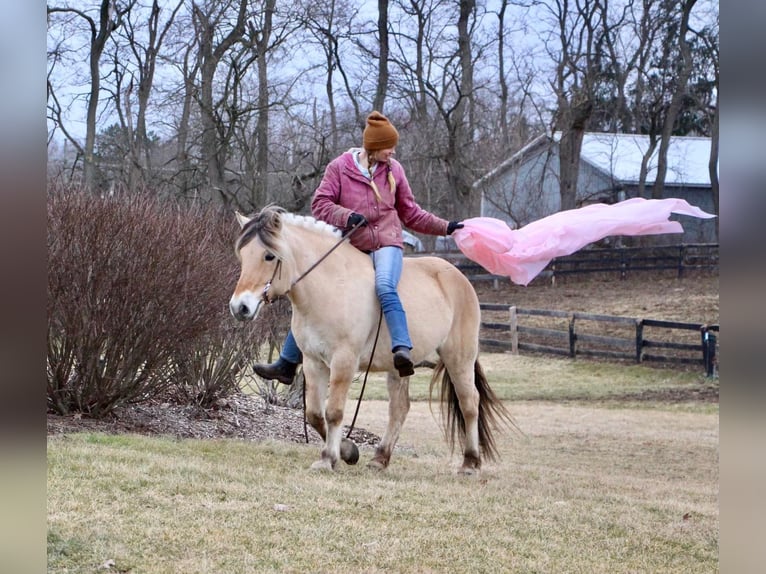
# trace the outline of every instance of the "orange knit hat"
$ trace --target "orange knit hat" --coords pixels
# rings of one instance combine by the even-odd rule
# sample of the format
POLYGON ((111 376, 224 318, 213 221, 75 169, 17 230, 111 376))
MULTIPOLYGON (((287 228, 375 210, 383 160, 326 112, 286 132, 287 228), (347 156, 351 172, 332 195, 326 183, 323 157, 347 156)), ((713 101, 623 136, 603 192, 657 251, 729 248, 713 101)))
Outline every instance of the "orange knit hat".
POLYGON ((367 122, 363 134, 363 145, 366 150, 374 151, 396 147, 400 135, 396 129, 384 115, 374 110, 367 118, 367 122))

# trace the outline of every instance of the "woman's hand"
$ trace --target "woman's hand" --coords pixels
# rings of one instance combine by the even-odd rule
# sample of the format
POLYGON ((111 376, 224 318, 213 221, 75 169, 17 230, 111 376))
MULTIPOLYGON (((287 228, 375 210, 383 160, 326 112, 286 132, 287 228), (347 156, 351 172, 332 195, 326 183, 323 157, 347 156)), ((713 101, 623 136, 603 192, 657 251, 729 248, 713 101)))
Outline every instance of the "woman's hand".
POLYGON ((451 235, 455 230, 460 229, 464 227, 464 223, 457 221, 450 221, 448 225, 447 231, 447 235, 451 235))
POLYGON ((358 213, 353 212, 348 218, 347 223, 347 227, 350 228, 354 227, 358 225, 361 227, 366 226, 368 222, 364 216, 358 213))

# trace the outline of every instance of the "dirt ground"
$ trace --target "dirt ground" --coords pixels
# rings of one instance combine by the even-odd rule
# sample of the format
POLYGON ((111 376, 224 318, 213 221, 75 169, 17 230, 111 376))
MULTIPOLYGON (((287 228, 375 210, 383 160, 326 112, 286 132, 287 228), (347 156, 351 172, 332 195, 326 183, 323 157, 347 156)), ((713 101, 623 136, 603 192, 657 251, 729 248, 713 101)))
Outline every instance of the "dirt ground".
MULTIPOLYGON (((554 285, 540 278, 527 287, 506 283, 496 288, 490 283, 477 284, 476 289, 481 302, 509 304, 524 308, 551 309, 623 316, 707 323, 719 323, 718 275, 706 274, 679 279, 671 274, 664 277, 637 275, 624 280, 612 277, 567 279, 554 285)), ((102 420, 94 420, 79 416, 60 416, 48 414, 46 431, 51 435, 81 431, 116 433, 160 434, 185 438, 239 438, 245 440, 262 440, 269 439, 306 442, 302 410, 267 404, 259 397, 238 395, 222 401, 211 409, 175 405, 158 401, 116 409, 113 415, 102 420)), ((718 385, 711 389, 681 393, 671 390, 663 394, 653 393, 645 399, 671 402, 695 400, 710 402, 718 402, 718 385)), ((375 444, 379 438, 363 429, 355 429, 351 438, 358 444, 375 444)), ((309 429, 310 442, 319 442, 316 433, 309 429)))

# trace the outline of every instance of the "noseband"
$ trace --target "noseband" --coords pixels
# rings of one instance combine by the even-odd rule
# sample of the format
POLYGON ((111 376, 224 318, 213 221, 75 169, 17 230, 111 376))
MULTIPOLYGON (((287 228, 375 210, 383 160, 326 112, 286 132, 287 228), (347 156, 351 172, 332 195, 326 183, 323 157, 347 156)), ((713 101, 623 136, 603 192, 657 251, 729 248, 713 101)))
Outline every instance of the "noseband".
POLYGON ((269 294, 272 284, 277 274, 281 269, 282 260, 277 258, 277 263, 271 278, 267 282, 265 285, 261 295, 261 299, 266 305, 274 301, 270 298, 269 294))

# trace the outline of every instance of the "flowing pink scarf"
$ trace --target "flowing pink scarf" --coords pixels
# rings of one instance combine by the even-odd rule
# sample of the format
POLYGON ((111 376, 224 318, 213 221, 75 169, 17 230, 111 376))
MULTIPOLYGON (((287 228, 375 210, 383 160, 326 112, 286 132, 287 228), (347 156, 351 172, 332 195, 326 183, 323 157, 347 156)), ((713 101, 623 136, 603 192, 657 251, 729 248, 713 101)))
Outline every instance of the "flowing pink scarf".
POLYGON ((672 198, 657 200, 634 198, 611 205, 595 204, 581 208, 559 212, 533 222, 517 230, 511 230, 503 220, 485 217, 472 218, 464 220, 464 228, 454 231, 453 236, 458 247, 468 258, 484 267, 490 273, 508 276, 516 284, 526 285, 545 268, 552 259, 571 254, 588 244, 611 235, 646 235, 684 232, 679 221, 669 221, 670 214, 675 213, 706 219, 715 217, 682 199, 672 198))

